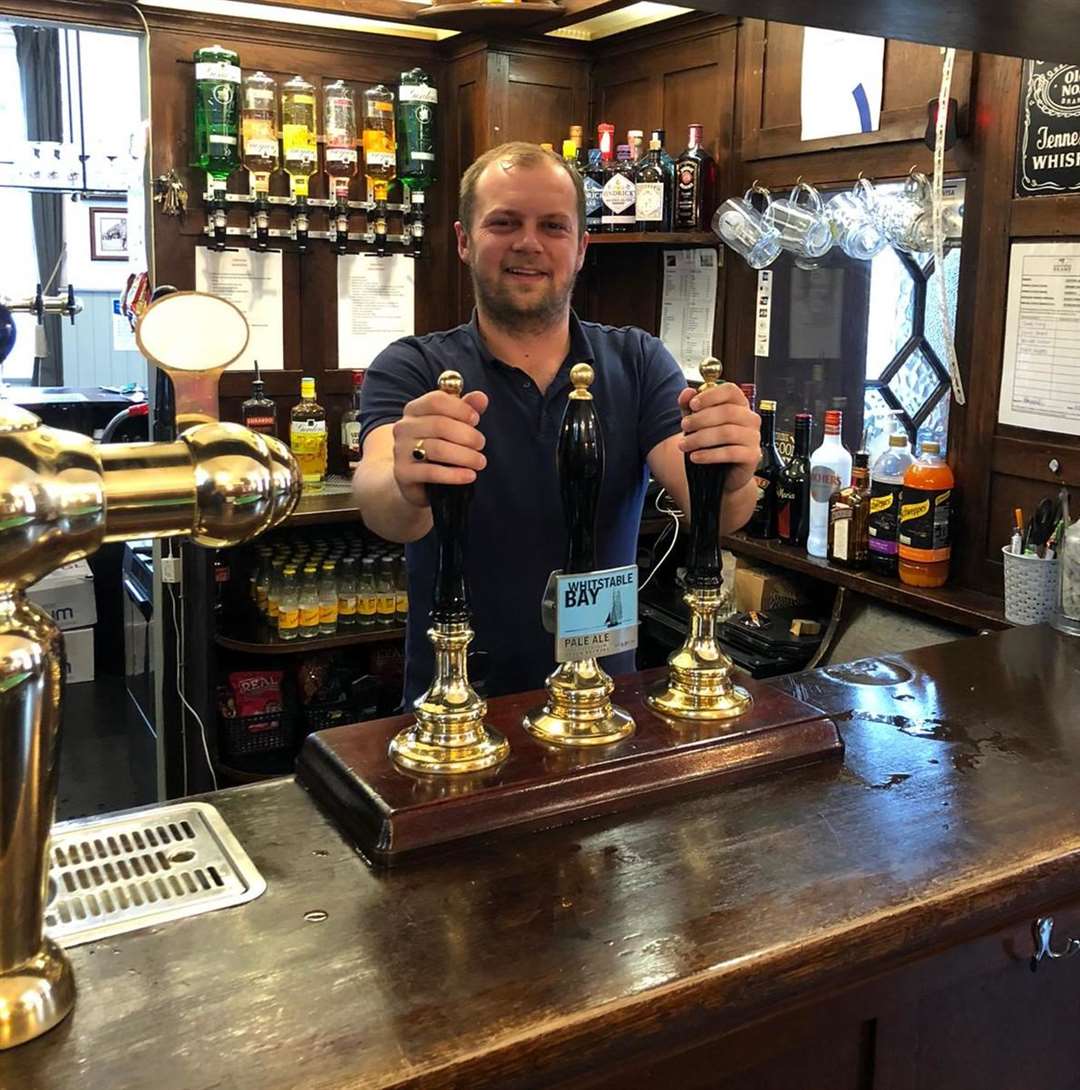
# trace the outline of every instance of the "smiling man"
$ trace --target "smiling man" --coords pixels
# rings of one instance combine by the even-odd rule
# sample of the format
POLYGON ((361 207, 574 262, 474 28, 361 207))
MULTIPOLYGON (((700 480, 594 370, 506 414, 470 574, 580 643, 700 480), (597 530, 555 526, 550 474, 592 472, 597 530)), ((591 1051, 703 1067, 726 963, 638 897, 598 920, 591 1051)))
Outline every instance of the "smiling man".
MULTIPOLYGON (((477 650, 483 654, 473 672, 485 680, 488 696, 539 688, 553 667, 553 637, 542 629, 539 603, 550 572, 563 565, 567 540, 554 457, 573 363, 590 362, 596 375, 592 390, 605 441, 606 471, 599 503, 597 553, 599 569, 633 563, 645 491, 650 471, 685 512, 689 504, 684 458, 730 465, 722 518, 723 533, 741 527, 754 508, 753 474, 759 455, 759 421, 734 383, 697 396, 660 340, 636 328, 614 328, 577 319, 569 303, 588 243, 581 178, 569 166, 535 145, 511 142, 484 154, 461 179, 457 235, 458 255, 471 271, 476 305, 471 322, 445 332, 401 339, 383 351, 368 370, 362 400, 362 460, 353 482, 365 523, 386 540, 406 542, 410 608, 406 644, 405 704, 424 692, 433 674, 432 651, 427 636, 436 556, 427 484, 475 485, 466 565, 477 650), (463 374, 466 395, 459 400, 435 390, 438 375, 449 367, 463 374)), ((635 669, 632 652, 602 660, 612 676, 635 669)))

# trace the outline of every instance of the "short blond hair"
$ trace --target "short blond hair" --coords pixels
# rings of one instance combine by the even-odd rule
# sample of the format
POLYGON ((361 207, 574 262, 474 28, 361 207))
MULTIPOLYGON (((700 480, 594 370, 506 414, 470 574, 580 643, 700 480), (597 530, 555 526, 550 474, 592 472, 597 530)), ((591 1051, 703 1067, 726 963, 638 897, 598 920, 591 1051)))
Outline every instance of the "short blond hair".
POLYGON ((459 190, 459 208, 458 217, 466 232, 470 234, 475 204, 475 192, 481 174, 492 162, 500 162, 504 169, 531 168, 553 163, 566 172, 574 186, 577 206, 579 237, 584 235, 586 228, 585 197, 582 175, 561 158, 535 144, 522 141, 513 141, 498 146, 484 153, 469 166, 462 177, 459 190))

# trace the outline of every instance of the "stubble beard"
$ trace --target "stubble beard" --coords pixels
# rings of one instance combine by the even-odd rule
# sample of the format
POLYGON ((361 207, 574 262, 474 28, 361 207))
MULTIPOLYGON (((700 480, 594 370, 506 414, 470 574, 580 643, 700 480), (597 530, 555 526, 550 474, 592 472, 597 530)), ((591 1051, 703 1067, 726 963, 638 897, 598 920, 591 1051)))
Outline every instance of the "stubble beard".
POLYGON ((567 314, 576 276, 571 278, 565 289, 561 291, 553 281, 542 297, 530 305, 523 306, 514 299, 511 292, 481 279, 474 269, 470 267, 475 298, 484 316, 495 325, 507 332, 534 335, 545 332, 564 319, 567 314))

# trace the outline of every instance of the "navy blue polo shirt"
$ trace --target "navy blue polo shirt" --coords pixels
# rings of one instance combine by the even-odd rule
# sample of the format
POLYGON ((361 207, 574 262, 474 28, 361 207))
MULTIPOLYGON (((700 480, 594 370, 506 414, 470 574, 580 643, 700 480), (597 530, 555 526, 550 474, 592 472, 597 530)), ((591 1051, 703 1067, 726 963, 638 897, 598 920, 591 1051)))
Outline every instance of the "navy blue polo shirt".
MULTIPOLYGON (((679 393, 687 386, 682 372, 660 340, 634 327, 615 328, 570 317, 571 349, 554 380, 543 394, 526 373, 495 358, 482 341, 474 313, 472 321, 448 331, 400 339, 381 352, 368 370, 362 392, 361 443, 374 428, 400 420, 406 403, 436 388, 439 374, 448 367, 462 373, 465 391, 483 390, 490 401, 477 426, 485 436, 486 468, 477 475, 468 531, 466 573, 475 639, 469 651, 485 653, 470 660, 470 673, 491 696, 540 688, 554 666, 554 638, 542 627, 540 603, 549 575, 564 565, 567 543, 556 463, 556 448, 570 384, 569 372, 574 363, 589 362, 596 371, 592 391, 605 445, 605 475, 598 505, 597 570, 636 562, 636 545, 648 475, 646 456, 657 443, 680 431, 679 393)), ((406 645, 405 706, 427 689, 433 674, 433 655, 427 632, 432 604, 436 551, 433 532, 406 547, 409 599, 406 645)), ((601 660, 612 676, 634 670, 633 651, 601 660)))

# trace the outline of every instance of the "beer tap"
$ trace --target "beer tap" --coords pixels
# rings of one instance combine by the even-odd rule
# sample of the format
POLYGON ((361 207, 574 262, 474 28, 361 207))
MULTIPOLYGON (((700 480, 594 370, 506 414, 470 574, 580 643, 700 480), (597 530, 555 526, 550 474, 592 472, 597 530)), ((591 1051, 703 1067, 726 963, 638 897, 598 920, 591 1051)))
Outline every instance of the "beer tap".
MULTIPOLYGON (((142 354, 170 374, 176 390, 179 437, 173 441, 101 444, 78 434, 42 426, 38 417, 6 399, 0 399, 0 644, 0 870, 0 1051, 30 1041, 60 1023, 74 1006, 75 986, 71 965, 63 951, 43 931, 48 875, 48 842, 55 809, 63 684, 63 636, 50 615, 27 599, 25 589, 55 568, 92 555, 102 544, 140 537, 188 536, 198 544, 217 549, 243 543, 286 517, 299 499, 301 474, 289 450, 280 441, 216 419, 218 378, 247 345, 248 329, 243 313, 226 300, 196 292, 175 292, 148 306, 135 332, 142 354)), ((13 347, 0 311, 0 353, 13 347)))
MULTIPOLYGON (((740 715, 750 707, 752 699, 747 691, 735 685, 731 678, 732 663, 716 640, 716 616, 723 602, 723 584, 719 540, 720 515, 728 468, 727 464, 704 464, 693 462, 687 454, 685 461, 690 500, 690 524, 684 600, 690 608, 690 626, 685 643, 668 657, 669 677, 652 688, 645 699, 651 708, 667 718, 694 720, 726 719, 740 715)), ((703 380, 699 393, 719 385, 722 366, 716 358, 709 358, 700 367, 703 380)))
MULTIPOLYGON (((435 651, 435 676, 427 691, 413 703, 417 721, 400 732, 390 743, 389 754, 396 767, 413 773, 458 774, 485 770, 501 763, 509 753, 507 738, 484 724, 488 706, 468 682, 466 650, 472 640, 465 573, 465 553, 468 513, 475 485, 428 485, 437 552, 431 628, 427 632, 435 651)), ((441 391, 460 398, 463 388, 462 376, 456 371, 443 371, 437 382, 441 391)), ((422 442, 413 451, 414 458, 425 460, 422 442)))
MULTIPOLYGON (((572 389, 564 413, 557 450, 557 464, 563 508, 568 532, 568 548, 564 574, 587 574, 596 569, 596 510, 604 474, 604 444, 590 386, 595 378, 592 366, 579 362, 571 370, 572 389)), ((636 723, 626 711, 613 705, 610 698, 615 685, 594 656, 560 663, 547 679, 548 699, 544 705, 526 714, 523 726, 542 741, 567 746, 590 746, 610 744, 632 735, 636 723)))

